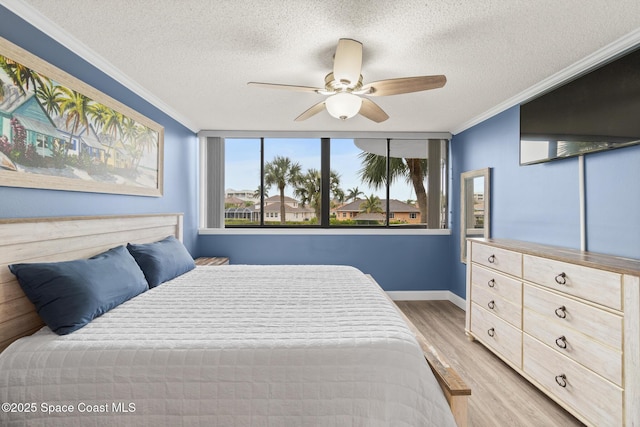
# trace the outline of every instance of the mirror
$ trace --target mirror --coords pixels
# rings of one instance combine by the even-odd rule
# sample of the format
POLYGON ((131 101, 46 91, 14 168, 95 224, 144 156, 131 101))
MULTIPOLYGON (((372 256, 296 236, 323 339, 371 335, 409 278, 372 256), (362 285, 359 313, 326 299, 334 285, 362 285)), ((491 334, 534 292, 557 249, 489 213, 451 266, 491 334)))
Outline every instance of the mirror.
POLYGON ((461 173, 460 236, 461 262, 466 263, 466 239, 469 237, 480 237, 489 238, 490 206, 490 168, 486 168, 477 170, 461 173))

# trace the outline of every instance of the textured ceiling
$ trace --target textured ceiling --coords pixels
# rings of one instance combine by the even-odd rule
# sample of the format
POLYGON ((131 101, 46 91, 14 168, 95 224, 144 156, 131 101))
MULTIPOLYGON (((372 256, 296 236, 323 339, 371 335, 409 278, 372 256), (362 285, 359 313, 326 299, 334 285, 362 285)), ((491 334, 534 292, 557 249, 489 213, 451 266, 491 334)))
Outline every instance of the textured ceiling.
POLYGON ((193 130, 356 131, 457 131, 536 84, 640 28, 640 0, 399 0, 278 0, 210 0, 26 0, 21 2, 2 0, 3 4, 49 33, 56 33, 67 45, 109 65, 127 84, 193 130), (419 75, 446 74, 448 81, 443 89, 374 99, 391 117, 380 125, 359 116, 342 122, 323 112, 303 122, 293 122, 294 117, 322 99, 321 95, 248 87, 248 80, 323 87, 323 78, 332 69, 332 56, 339 38, 354 38, 364 44, 363 74, 365 83, 382 79, 419 75))

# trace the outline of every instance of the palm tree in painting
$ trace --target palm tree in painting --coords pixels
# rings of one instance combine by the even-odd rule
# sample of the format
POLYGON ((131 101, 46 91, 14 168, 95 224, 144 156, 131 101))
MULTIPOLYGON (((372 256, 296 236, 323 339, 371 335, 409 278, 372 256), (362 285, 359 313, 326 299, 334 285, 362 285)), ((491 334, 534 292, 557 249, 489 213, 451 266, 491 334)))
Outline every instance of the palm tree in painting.
POLYGON ((138 167, 140 162, 145 151, 151 151, 157 145, 158 139, 158 133, 151 129, 138 123, 132 119, 124 116, 120 128, 121 129, 122 143, 130 158, 126 167, 131 168, 134 172, 138 167))
POLYGON ((134 169, 138 170, 137 169, 145 151, 150 152, 157 147, 158 143, 158 132, 144 125, 138 124, 138 133, 137 137, 136 144, 140 149, 140 154, 135 160, 134 169))
POLYGON ((108 127, 110 132, 115 126, 116 131, 119 127, 119 123, 116 115, 114 110, 100 103, 93 103, 90 107, 89 112, 89 116, 97 132, 106 132, 108 127))
POLYGON ((128 117, 124 117, 121 122, 122 140, 124 144, 135 142, 137 138, 140 131, 139 126, 136 121, 128 117))
POLYGON ((141 131, 141 126, 134 120, 128 117, 124 117, 121 123, 122 146, 127 152, 129 158, 125 168, 133 168, 133 162, 135 162, 142 156, 142 147, 137 144, 138 137, 141 131))
MULTIPOLYGON (((428 199, 424 183, 428 170, 426 159, 396 158, 389 158, 389 175, 390 185, 396 180, 402 178, 413 185, 415 192, 422 221, 427 223, 428 207, 428 199)), ((362 181, 377 189, 385 187, 387 178, 387 168, 386 157, 371 153, 363 152, 359 155, 362 160, 362 167, 359 172, 362 181)))
POLYGON ((90 108, 89 108, 91 100, 86 96, 76 91, 60 86, 60 89, 62 97, 60 104, 60 109, 62 114, 66 115, 65 121, 66 127, 75 133, 83 126, 88 135, 89 131, 89 121, 88 119, 90 108))
POLYGON ((105 166, 116 143, 121 136, 122 130, 122 123, 124 116, 111 108, 99 103, 93 103, 90 108, 89 113, 96 128, 97 133, 100 137, 100 142, 107 147, 104 159, 105 166))
POLYGON ((17 86, 25 96, 29 90, 36 92, 37 88, 44 85, 43 78, 39 74, 27 67, 4 56, 0 55, 0 67, 12 81, 15 86, 17 86))
MULTIPOLYGON (((319 170, 311 168, 305 174, 301 175, 300 179, 295 188, 294 193, 300 200, 303 207, 307 205, 314 209, 316 217, 319 221, 321 214, 321 202, 322 194, 321 190, 322 178, 319 170)), ((334 171, 330 171, 330 197, 338 199, 344 199, 344 193, 340 187, 340 179, 338 174, 334 171)))
POLYGON ((80 93, 62 86, 59 86, 61 97, 59 105, 60 112, 65 118, 66 129, 71 130, 68 144, 65 144, 65 156, 72 143, 72 136, 77 133, 80 128, 84 126, 86 134, 89 134, 89 125, 88 116, 91 99, 80 93))
POLYGON ((59 86, 53 84, 52 80, 48 80, 46 84, 38 87, 36 91, 36 95, 42 106, 49 115, 50 116, 56 116, 60 115, 61 111, 60 103, 64 100, 59 86))
POLYGON ((364 213, 382 213, 384 212, 381 207, 381 200, 377 195, 372 194, 369 196, 365 196, 364 200, 360 205, 360 211, 364 213))
POLYGON ((288 157, 276 156, 272 161, 265 164, 264 171, 264 184, 267 189, 274 185, 278 188, 280 196, 280 220, 281 224, 286 224, 285 217, 285 199, 284 190, 287 185, 295 185, 299 182, 301 167, 299 163, 291 161, 288 157))

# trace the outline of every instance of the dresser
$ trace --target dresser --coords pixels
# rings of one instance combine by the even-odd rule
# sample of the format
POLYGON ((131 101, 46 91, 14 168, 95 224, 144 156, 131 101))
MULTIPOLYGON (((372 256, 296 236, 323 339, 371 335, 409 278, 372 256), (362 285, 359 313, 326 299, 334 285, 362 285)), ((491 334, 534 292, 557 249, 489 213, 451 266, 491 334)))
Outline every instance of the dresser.
POLYGON ((465 330, 468 336, 484 345, 529 381, 588 426, 640 426, 640 261, 562 248, 509 240, 491 239, 468 239, 466 318, 465 330))

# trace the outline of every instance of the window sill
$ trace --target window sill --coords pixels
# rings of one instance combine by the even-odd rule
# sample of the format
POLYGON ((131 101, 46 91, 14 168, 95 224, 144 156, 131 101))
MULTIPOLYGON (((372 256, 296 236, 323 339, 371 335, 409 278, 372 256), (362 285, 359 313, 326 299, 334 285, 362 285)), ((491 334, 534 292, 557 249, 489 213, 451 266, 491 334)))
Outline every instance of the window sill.
POLYGON ((200 228, 198 231, 199 235, 381 235, 451 235, 451 229, 419 229, 397 228, 391 227, 378 229, 371 228, 363 229, 347 228, 349 229, 331 228, 234 228, 200 228))

